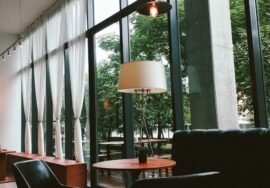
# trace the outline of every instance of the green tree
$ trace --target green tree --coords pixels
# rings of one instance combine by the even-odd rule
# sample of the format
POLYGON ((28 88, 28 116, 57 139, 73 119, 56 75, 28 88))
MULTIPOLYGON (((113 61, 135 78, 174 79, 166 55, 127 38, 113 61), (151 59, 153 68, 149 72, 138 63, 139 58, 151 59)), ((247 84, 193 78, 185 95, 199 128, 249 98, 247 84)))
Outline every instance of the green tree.
POLYGON ((110 53, 108 57, 109 61, 100 62, 97 68, 97 77, 98 99, 98 121, 99 135, 101 139, 105 140, 109 140, 113 131, 122 132, 122 111, 121 94, 117 90, 120 62, 120 49, 119 36, 114 34, 112 34, 103 36, 101 39, 98 39, 98 43, 99 47, 105 50, 110 53))

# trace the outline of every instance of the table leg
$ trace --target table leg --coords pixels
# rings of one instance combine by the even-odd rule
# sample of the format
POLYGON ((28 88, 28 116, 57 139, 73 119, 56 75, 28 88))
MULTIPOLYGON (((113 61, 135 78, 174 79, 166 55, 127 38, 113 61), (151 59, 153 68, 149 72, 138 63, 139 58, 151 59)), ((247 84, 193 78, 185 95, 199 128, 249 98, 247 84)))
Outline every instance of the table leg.
POLYGON ((6 164, 6 155, 4 154, 0 154, 0 181, 1 181, 5 180, 7 167, 6 164))
MULTIPOLYGON (((107 155, 107 160, 111 160, 111 152, 110 154, 111 150, 110 145, 107 145, 106 149, 107 155)), ((111 174, 110 170, 106 171, 108 172, 108 176, 112 175, 111 174)))

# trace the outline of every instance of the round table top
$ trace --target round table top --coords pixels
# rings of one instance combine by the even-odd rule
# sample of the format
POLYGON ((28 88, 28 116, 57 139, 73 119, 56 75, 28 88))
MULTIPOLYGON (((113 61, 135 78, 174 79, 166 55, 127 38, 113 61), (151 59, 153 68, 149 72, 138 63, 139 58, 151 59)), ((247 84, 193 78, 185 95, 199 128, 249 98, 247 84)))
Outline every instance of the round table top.
POLYGON ((111 170, 120 171, 136 171, 149 170, 166 168, 175 166, 176 164, 176 162, 172 160, 166 159, 153 158, 149 158, 147 159, 147 163, 139 163, 138 158, 134 158, 132 159, 126 159, 112 160, 100 162, 93 164, 93 167, 99 169, 111 170))

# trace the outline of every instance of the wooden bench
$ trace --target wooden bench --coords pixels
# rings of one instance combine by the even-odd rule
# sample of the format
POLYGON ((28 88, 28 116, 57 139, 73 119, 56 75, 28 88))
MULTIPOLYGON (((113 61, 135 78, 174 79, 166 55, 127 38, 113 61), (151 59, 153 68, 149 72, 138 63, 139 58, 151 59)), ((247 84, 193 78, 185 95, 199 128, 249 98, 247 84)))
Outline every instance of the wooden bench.
POLYGON ((9 169, 12 167, 13 163, 20 161, 35 159, 41 160, 45 161, 55 174, 61 183, 65 185, 78 187, 82 188, 86 188, 87 186, 87 167, 86 163, 81 163, 71 160, 61 159, 57 159, 54 157, 45 156, 41 156, 36 154, 16 153, 11 153, 7 155, 8 165, 9 169))

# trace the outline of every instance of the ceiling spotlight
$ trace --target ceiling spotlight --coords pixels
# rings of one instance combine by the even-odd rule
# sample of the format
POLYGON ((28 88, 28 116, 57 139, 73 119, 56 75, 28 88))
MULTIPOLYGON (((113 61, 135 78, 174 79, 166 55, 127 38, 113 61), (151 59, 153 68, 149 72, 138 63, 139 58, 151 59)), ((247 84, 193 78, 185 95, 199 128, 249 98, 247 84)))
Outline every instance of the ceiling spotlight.
POLYGON ((23 47, 22 40, 20 39, 18 43, 21 48, 23 47))
POLYGON ((7 56, 11 56, 10 50, 9 51, 8 49, 7 56))
POLYGON ((143 15, 155 17, 161 14, 167 13, 172 8, 171 4, 167 2, 163 2, 158 0, 152 0, 142 5, 137 8, 137 12, 143 15))
POLYGON ((5 61, 6 60, 5 55, 4 53, 2 56, 2 61, 5 61))
POLYGON ((16 43, 13 47, 13 52, 16 52, 16 43))

